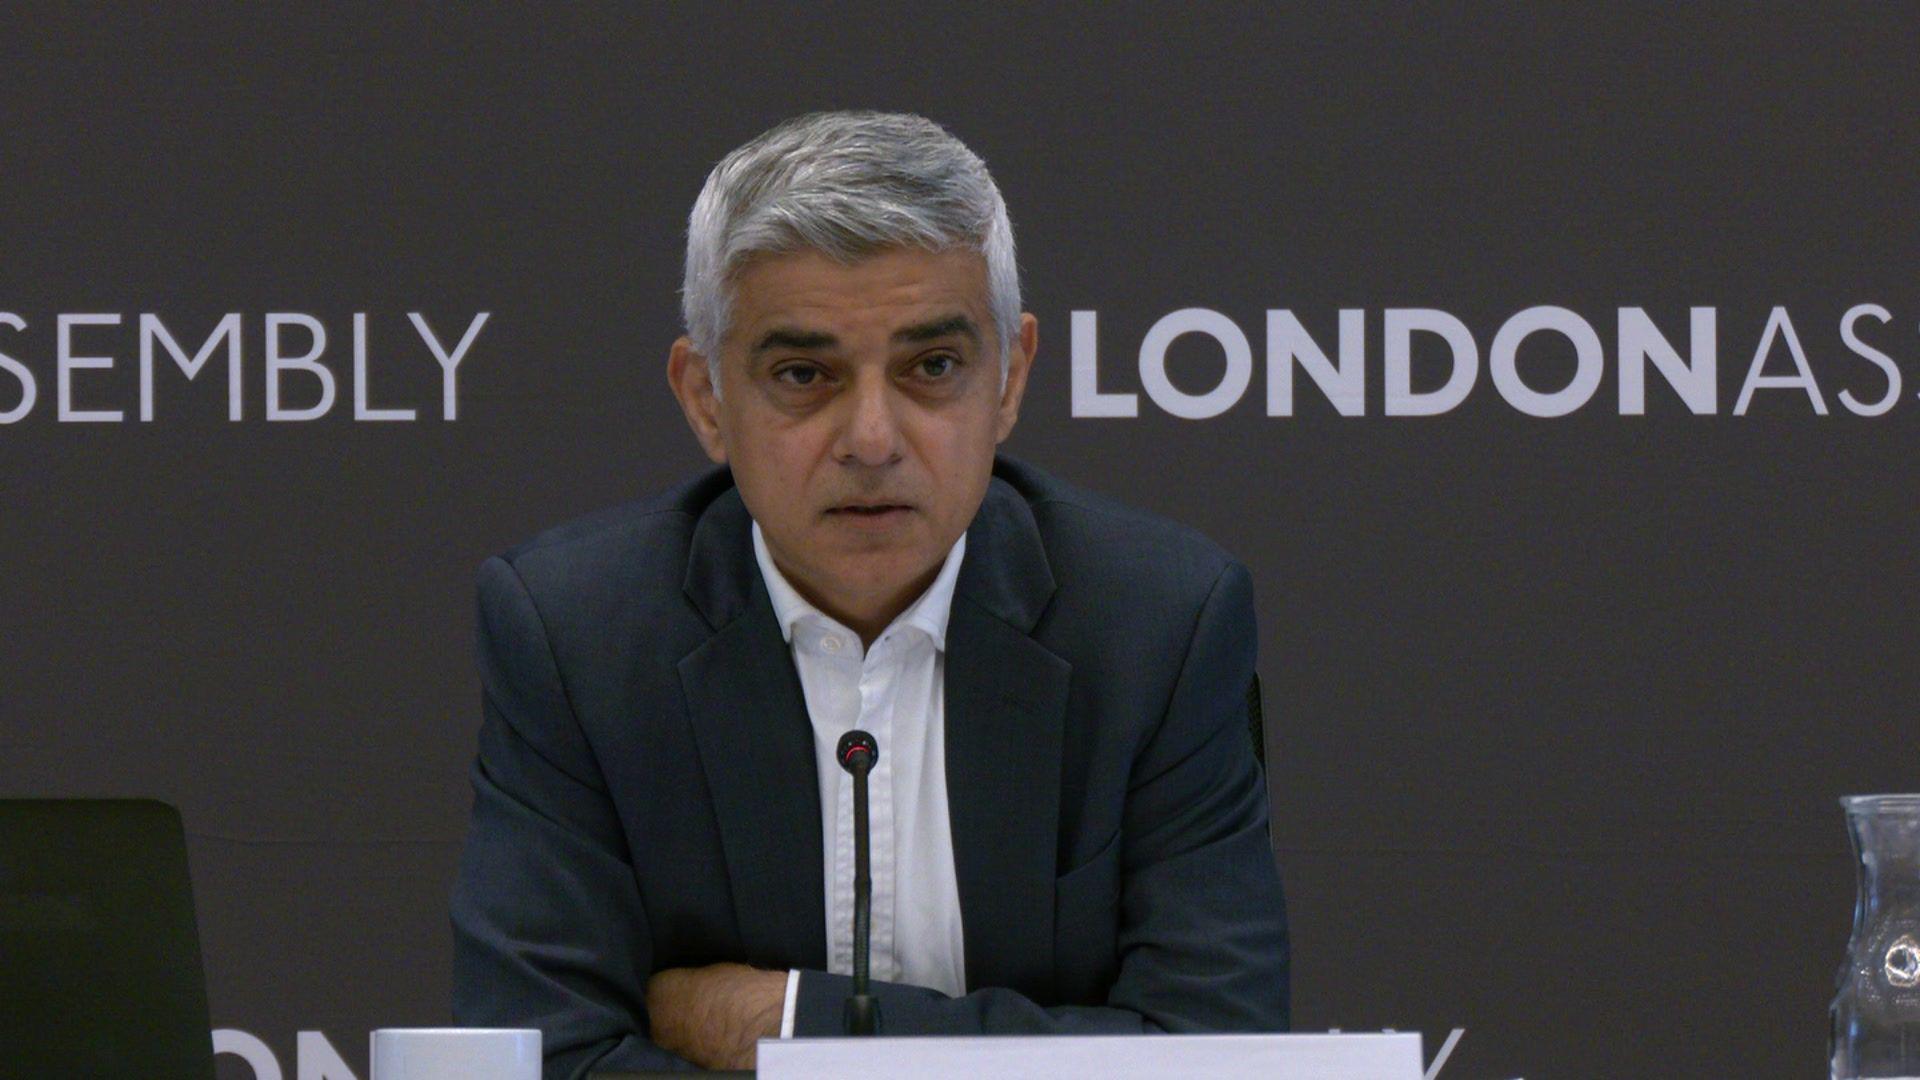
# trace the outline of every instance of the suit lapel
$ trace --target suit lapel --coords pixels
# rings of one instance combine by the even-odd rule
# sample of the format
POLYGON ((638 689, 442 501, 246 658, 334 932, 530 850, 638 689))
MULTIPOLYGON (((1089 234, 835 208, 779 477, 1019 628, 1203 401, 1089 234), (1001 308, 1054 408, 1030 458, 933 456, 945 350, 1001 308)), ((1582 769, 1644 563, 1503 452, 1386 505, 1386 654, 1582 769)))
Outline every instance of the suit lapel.
POLYGON ((1029 636, 1055 587, 1027 503, 1004 483, 995 480, 972 527, 948 628, 945 722, 949 815, 962 913, 967 987, 1002 986, 1045 997, 1053 982, 1054 899, 1062 742, 1070 666, 1029 636))
POLYGON ((685 591, 717 633, 678 663, 702 767, 717 819, 746 961, 759 966, 826 967, 820 803, 812 732, 798 678, 752 554, 749 519, 736 491, 728 490, 702 515, 692 543, 685 591))

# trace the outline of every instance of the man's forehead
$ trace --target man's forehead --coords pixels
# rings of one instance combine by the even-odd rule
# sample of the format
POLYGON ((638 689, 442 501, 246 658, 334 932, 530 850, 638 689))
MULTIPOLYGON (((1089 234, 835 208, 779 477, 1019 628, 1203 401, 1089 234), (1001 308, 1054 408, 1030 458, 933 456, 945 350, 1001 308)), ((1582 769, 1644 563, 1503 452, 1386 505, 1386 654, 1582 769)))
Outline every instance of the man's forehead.
MULTIPOLYGON (((907 342, 954 336, 981 339, 990 308, 984 259, 976 252, 961 250, 932 252, 916 249, 891 249, 851 263, 842 263, 822 253, 810 251, 757 257, 735 274, 730 335, 755 348, 771 332, 786 338, 830 336, 856 331, 865 334, 883 333, 891 340, 907 342)), ((789 346, 805 347, 790 339, 789 346)))
MULTIPOLYGON (((976 345, 982 344, 983 337, 976 319, 963 311, 905 324, 895 328, 889 336, 891 344, 904 345, 931 343, 951 338, 964 338, 976 345)), ((818 350, 831 349, 843 344, 838 335, 830 331, 786 325, 776 322, 763 333, 752 333, 748 346, 749 355, 776 350, 818 350)))

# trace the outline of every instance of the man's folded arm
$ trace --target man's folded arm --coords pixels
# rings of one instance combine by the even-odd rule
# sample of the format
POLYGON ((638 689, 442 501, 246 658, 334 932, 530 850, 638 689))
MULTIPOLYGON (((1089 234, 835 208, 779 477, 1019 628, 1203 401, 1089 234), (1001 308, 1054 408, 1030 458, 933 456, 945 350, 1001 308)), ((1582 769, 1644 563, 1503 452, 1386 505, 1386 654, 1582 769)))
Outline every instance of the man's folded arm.
MULTIPOLYGON (((1270 845, 1265 781, 1247 738, 1247 694, 1254 672, 1256 630, 1250 580, 1243 566, 1231 562, 1217 578, 1197 619, 1184 663, 1163 719, 1134 762, 1120 840, 1121 878, 1118 974, 1104 1005, 1045 1007, 1012 990, 986 987, 960 997, 904 984, 874 982, 885 1034, 1003 1034, 1243 1031, 1285 1031, 1289 1023, 1288 942, 1283 896, 1270 845)), ((795 1036, 840 1035, 850 977, 803 970, 795 1010, 795 1036)))
POLYGON ((542 1028, 548 1080, 584 1076, 589 1068, 671 1069, 691 1066, 645 1039, 644 990, 651 963, 650 939, 620 824, 566 697, 539 613, 517 573, 501 559, 490 559, 479 572, 479 658, 484 698, 484 719, 472 779, 475 795, 471 826, 453 898, 455 1020, 463 1025, 542 1028))

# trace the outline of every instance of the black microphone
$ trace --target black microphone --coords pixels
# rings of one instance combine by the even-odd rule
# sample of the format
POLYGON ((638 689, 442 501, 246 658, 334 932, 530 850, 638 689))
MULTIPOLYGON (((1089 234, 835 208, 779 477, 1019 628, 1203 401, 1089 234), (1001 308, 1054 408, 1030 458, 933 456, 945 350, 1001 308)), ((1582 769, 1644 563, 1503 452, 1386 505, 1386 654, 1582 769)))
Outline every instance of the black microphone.
POLYGON ((845 1024, 849 1035, 875 1035, 880 1027, 880 1003, 869 992, 872 885, 870 874, 870 849, 867 775, 878 759, 877 742, 871 734, 855 728, 841 737, 836 750, 837 761, 853 776, 855 855, 852 992, 845 1004, 845 1024))

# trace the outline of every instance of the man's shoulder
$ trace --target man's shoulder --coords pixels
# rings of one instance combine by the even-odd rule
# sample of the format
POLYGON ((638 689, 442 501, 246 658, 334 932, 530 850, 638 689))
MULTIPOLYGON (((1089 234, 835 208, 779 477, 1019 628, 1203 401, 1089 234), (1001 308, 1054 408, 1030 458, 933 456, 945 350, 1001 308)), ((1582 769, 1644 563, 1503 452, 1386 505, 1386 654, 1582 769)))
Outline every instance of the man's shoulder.
POLYGON ((1092 588, 1112 595, 1163 594, 1168 600, 1206 591, 1235 560, 1225 549, 1197 529, 1080 487, 1027 464, 1002 457, 996 464, 995 477, 1009 485, 1031 511, 1057 585, 1064 589, 1092 588))
MULTIPOLYGON (((1069 595, 1093 594, 1137 611, 1185 609, 1204 597, 1234 560, 1222 547, 1192 527, 1090 491, 1024 462, 1000 456, 993 466, 993 488, 1031 521, 1055 587, 1069 595)), ((601 509, 544 530, 499 555, 536 593, 667 592, 678 594, 702 519, 722 499, 738 500, 730 472, 719 467, 659 493, 601 509)))
POLYGON ((631 579, 659 575, 677 582, 685 570, 686 554, 700 517, 707 507, 733 489, 729 472, 716 468, 661 492, 597 510, 545 529, 497 556, 524 578, 602 581, 614 576, 631 579))

